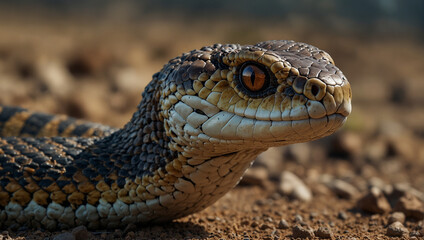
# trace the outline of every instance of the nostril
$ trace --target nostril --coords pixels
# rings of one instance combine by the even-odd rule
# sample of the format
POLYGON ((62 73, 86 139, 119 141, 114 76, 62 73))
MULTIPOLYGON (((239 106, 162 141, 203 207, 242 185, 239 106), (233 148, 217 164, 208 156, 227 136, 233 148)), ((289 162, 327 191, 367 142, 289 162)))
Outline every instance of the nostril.
POLYGON ((319 92, 319 87, 318 86, 314 84, 314 85, 311 86, 311 92, 313 96, 317 96, 319 92))
POLYGON ((303 92, 306 97, 312 100, 320 101, 325 95, 326 93, 326 84, 320 80, 315 78, 310 78, 306 83, 304 88, 304 92, 303 92))

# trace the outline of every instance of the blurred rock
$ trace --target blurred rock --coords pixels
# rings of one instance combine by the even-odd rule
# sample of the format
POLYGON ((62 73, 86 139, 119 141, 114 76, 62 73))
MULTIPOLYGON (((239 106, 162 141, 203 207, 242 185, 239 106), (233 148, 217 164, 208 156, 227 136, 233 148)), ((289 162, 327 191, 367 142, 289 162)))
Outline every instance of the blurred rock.
POLYGON ((284 164, 283 155, 283 148, 279 147, 273 147, 271 148, 270 148, 266 151, 260 154, 255 161, 253 165, 254 167, 257 166, 261 166, 266 168, 271 175, 283 172, 283 162, 284 164))
POLYGON ((410 217, 416 220, 423 220, 424 218, 424 204, 418 199, 413 195, 409 193, 408 193, 401 197, 397 203, 394 208, 395 211, 399 211, 404 213, 407 217, 410 217))
POLYGON ((284 159, 291 160, 300 163, 304 164, 308 162, 310 158, 311 154, 310 144, 308 143, 299 143, 295 144, 286 146, 284 154, 284 159))
POLYGON ((363 147, 362 141, 363 143, 363 141, 359 135, 353 132, 349 132, 345 131, 340 133, 336 133, 332 141, 332 145, 330 148, 330 155, 333 156, 344 158, 358 157, 358 156, 362 155, 363 147))
POLYGON ((44 83, 52 94, 64 98, 72 89, 72 85, 69 74, 63 67, 59 61, 51 60, 43 60, 38 63, 37 71, 40 76, 40 80, 44 83))
POLYGON ((381 214, 382 213, 388 212, 392 209, 389 203, 381 190, 375 187, 374 187, 370 189, 370 191, 366 195, 357 201, 357 207, 362 210, 368 212, 373 213, 377 213, 381 214))
POLYGON ((347 220, 348 218, 348 216, 346 212, 342 211, 341 210, 338 214, 338 218, 342 220, 347 220))
POLYGON ((394 213, 390 214, 388 221, 388 224, 390 224, 394 222, 399 222, 403 224, 405 221, 405 214, 402 212, 392 212, 394 213))
POLYGON ((315 237, 313 229, 308 226, 303 227, 299 225, 296 225, 292 230, 292 237, 295 238, 301 238, 303 239, 308 238, 310 239, 315 237))
POLYGON ((80 239, 89 239, 93 238, 93 235, 89 232, 85 226, 79 226, 75 228, 74 228, 71 233, 74 235, 75 239, 79 240, 80 239))
POLYGON ((337 196, 342 198, 349 199, 357 198, 359 194, 358 190, 352 185, 351 184, 344 181, 342 180, 336 179, 332 181, 330 181, 326 184, 328 188, 330 188, 337 196))
POLYGON ((376 187, 380 189, 384 189, 388 184, 384 184, 386 183, 381 179, 377 177, 373 177, 368 180, 368 186, 369 188, 376 187))
POLYGON ((112 54, 106 50, 98 47, 86 47, 78 50, 74 51, 73 55, 70 57, 66 65, 69 72, 74 76, 78 78, 101 73, 106 71, 111 64, 113 60, 112 54))
POLYGON ((72 233, 68 232, 64 232, 66 233, 62 233, 57 235, 52 239, 55 240, 76 240, 75 236, 72 233))
POLYGON ((393 222, 395 223, 390 224, 387 229, 386 235, 389 236, 394 237, 398 237, 407 236, 409 233, 408 229, 404 227, 402 223, 398 222, 393 222))
POLYGON ((116 69, 113 73, 113 86, 117 88, 115 89, 118 91, 123 92, 126 94, 139 94, 141 90, 142 86, 141 77, 135 69, 127 67, 126 68, 122 68, 116 69))
POLYGON ((319 237, 320 238, 329 239, 333 239, 334 236, 333 233, 329 227, 322 226, 318 228, 315 232, 315 236, 319 237))
POLYGON ((413 195, 418 198, 421 202, 424 202, 424 193, 414 188, 408 183, 396 183, 398 184, 394 184, 392 192, 391 197, 398 198, 399 198, 402 196, 403 196, 408 193, 413 195))
POLYGON ((312 198, 312 193, 310 189, 304 184, 302 180, 297 177, 296 175, 291 172, 287 171, 284 171, 280 176, 280 182, 279 187, 278 189, 281 194, 285 195, 304 201, 310 201, 312 198))
POLYGON ((371 162, 378 162, 382 160, 386 155, 387 157, 388 148, 387 141, 386 141, 382 138, 375 138, 366 145, 365 150, 365 158, 371 162))
POLYGON ((289 227, 289 225, 285 219, 281 219, 278 223, 278 224, 277 228, 280 229, 288 229, 289 227))
POLYGON ((268 179, 268 170, 262 167, 257 167, 255 168, 249 168, 244 175, 241 181, 240 182, 241 185, 253 185, 265 187, 271 184, 268 179))

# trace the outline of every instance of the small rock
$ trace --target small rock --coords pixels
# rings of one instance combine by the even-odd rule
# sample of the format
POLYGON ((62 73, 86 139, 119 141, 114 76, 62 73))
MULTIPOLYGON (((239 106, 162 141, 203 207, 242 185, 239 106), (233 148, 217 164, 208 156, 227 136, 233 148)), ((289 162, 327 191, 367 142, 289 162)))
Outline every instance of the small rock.
POLYGON ((330 151, 330 155, 334 156, 345 157, 355 157, 363 153, 363 141, 359 135, 353 132, 341 132, 333 136, 332 145, 330 151))
POLYGON ((370 189, 369 193, 360 199, 359 199, 357 203, 357 207, 362 210, 365 211, 373 213, 377 213, 381 214, 382 213, 388 212, 392 209, 389 203, 381 190, 378 188, 374 187, 370 189))
POLYGON ((388 221, 388 224, 390 224, 397 221, 398 222, 402 223, 403 224, 405 220, 405 214, 402 212, 392 212, 394 213, 390 214, 388 221))
POLYGON ((130 223, 125 227, 124 232, 127 233, 128 233, 132 231, 136 231, 137 227, 134 223, 130 223))
POLYGON ((264 187, 268 185, 269 181, 268 177, 269 175, 267 169, 263 167, 257 167, 255 168, 249 168, 244 175, 241 181, 240 182, 241 185, 253 185, 260 186, 264 187))
POLYGON ((283 150, 283 148, 279 147, 271 147, 266 151, 260 154, 255 161, 253 165, 253 167, 257 167, 256 166, 265 168, 271 175, 277 174, 277 175, 281 173, 284 169, 283 150))
POLYGON ((409 233, 408 229, 404 227, 402 223, 398 222, 393 222, 395 223, 390 224, 387 229, 386 235, 388 236, 395 237, 401 237, 401 236, 409 234, 409 233))
POLYGON ((242 226, 246 226, 249 225, 250 222, 247 220, 242 220, 241 223, 242 226))
POLYGON ((295 238, 313 238, 315 237, 313 229, 312 229, 308 226, 303 227, 299 225, 296 225, 292 230, 292 237, 295 238))
POLYGON ((260 230, 272 229, 273 227, 271 225, 267 224, 263 224, 260 226, 260 230))
POLYGON ((216 217, 214 216, 207 216, 206 219, 211 222, 215 221, 216 219, 216 217))
POLYGON ((301 215, 297 214, 295 216, 295 220, 298 224, 299 223, 303 222, 303 217, 301 215))
POLYGON ((75 238, 76 239, 90 239, 92 236, 93 235, 89 232, 85 226, 79 226, 75 228, 71 232, 75 238))
POLYGON ((410 231, 409 237, 410 235, 410 239, 414 239, 412 238, 415 237, 415 239, 418 239, 418 237, 424 236, 424 235, 420 235, 422 234, 418 231, 412 231, 411 233, 410 231))
POLYGON ((129 231, 129 233, 128 231, 125 238, 128 239, 135 239, 135 233, 133 231, 129 231))
POLYGON ((322 226, 320 227, 315 231, 315 235, 320 238, 333 238, 333 233, 329 227, 326 227, 322 226))
POLYGON ((338 218, 342 220, 347 220, 348 219, 348 215, 345 213, 347 212, 341 211, 338 213, 338 218))
POLYGON ((55 240, 76 240, 75 236, 70 232, 67 232, 63 233, 57 235, 52 239, 55 240))
POLYGON ((408 193, 401 197, 397 203, 394 208, 395 211, 399 211, 404 213, 407 217, 409 217, 413 218, 417 220, 421 220, 424 219, 424 204, 413 195, 408 193))
POLYGON ((289 225, 285 219, 283 219, 279 221, 277 228, 280 229, 288 229, 289 227, 289 225))
POLYGON ((310 189, 294 174, 288 171, 284 171, 281 175, 280 177, 280 181, 279 190, 282 194, 304 201, 310 201, 312 198, 312 193, 310 189))
POLYGON ((386 156, 387 156, 388 149, 388 145, 386 140, 381 138, 377 138, 370 142, 365 146, 365 155, 367 159, 371 162, 378 162, 382 160, 386 156))
POLYGON ((337 179, 328 183, 327 187, 328 187, 339 197, 347 199, 351 199, 356 198, 359 194, 358 190, 352 185, 342 180, 337 179))
POLYGON ((297 144, 293 144, 288 146, 284 148, 285 152, 284 153, 284 159, 287 160, 291 160, 296 162, 306 164, 309 160, 310 162, 311 153, 311 149, 310 144, 306 143, 299 143, 297 144))
POLYGON ((421 202, 424 202, 424 193, 414 188, 407 183, 396 183, 398 184, 394 184, 392 194, 394 198, 399 198, 403 196, 408 193, 413 195, 418 198, 421 202))

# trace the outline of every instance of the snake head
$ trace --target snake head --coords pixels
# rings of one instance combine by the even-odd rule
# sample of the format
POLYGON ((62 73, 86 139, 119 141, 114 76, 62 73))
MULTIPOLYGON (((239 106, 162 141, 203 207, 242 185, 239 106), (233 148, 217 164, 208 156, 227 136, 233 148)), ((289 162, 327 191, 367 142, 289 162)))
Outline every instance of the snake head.
MULTIPOLYGON (((337 68, 329 54, 311 45, 290 41, 268 41, 252 45, 215 45, 190 52, 170 62, 165 68, 163 79, 168 78, 168 83, 162 96, 163 116, 168 135, 182 146, 216 144, 238 146, 234 148, 263 148, 313 140, 329 135, 342 126, 351 111, 351 90, 350 85, 343 73, 337 68)), ((224 152, 230 150, 223 147, 224 152)))

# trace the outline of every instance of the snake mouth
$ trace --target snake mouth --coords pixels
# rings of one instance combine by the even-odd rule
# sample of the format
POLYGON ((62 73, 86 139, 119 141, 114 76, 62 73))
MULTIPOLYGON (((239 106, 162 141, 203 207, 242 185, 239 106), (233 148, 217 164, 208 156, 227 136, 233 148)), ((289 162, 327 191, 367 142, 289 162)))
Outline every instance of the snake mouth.
POLYGON ((202 130, 207 136, 224 140, 257 140, 274 142, 287 140, 299 142, 306 141, 331 134, 333 132, 343 125, 346 119, 344 115, 337 113, 319 118, 312 118, 297 120, 277 121, 252 119, 240 116, 232 113, 224 112, 220 112, 214 117, 202 124, 202 130))
POLYGON ((331 134, 333 132, 342 126, 351 109, 350 101, 344 101, 330 112, 325 108, 326 104, 316 101, 311 101, 306 104, 294 107, 285 112, 277 111, 275 115, 274 112, 266 112, 258 110, 255 114, 249 114, 247 110, 242 116, 235 111, 231 112, 225 111, 210 103, 196 96, 185 96, 170 110, 169 115, 171 120, 167 123, 170 130, 183 136, 188 133, 188 138, 192 137, 206 140, 210 138, 225 140, 233 140, 275 142, 282 141, 298 142, 307 141, 331 134))

